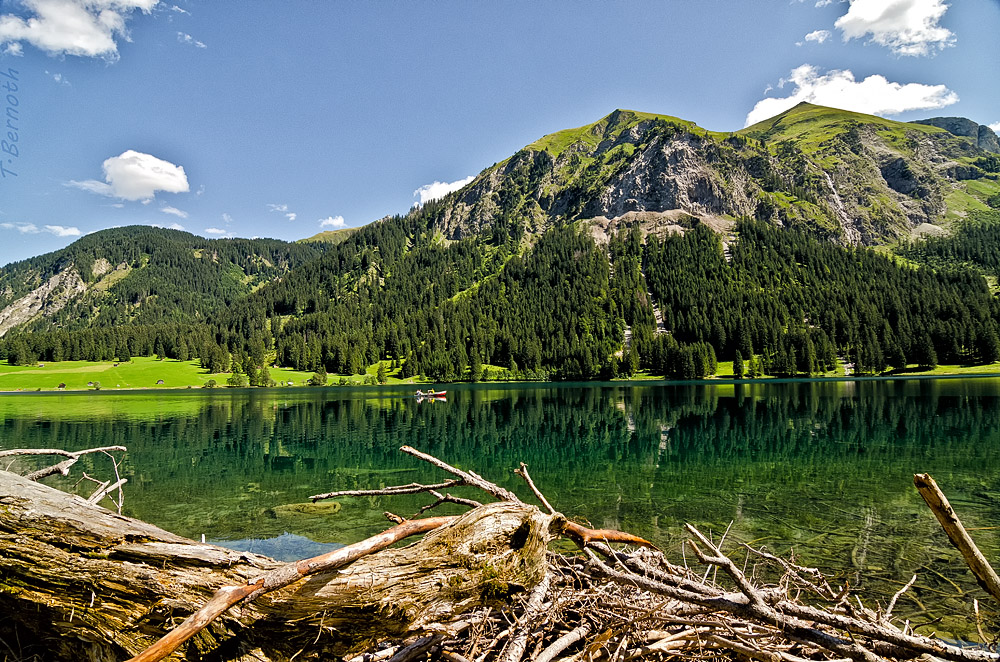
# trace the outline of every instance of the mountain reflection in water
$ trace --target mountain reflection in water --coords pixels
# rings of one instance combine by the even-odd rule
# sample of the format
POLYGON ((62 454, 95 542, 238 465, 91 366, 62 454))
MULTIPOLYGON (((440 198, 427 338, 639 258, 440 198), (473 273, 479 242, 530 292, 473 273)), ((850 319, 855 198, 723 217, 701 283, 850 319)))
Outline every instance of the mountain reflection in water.
MULTIPOLYGON (((797 557, 886 600, 916 571, 919 584, 895 610, 918 621, 947 614, 938 631, 961 633, 973 597, 984 597, 911 484, 914 472, 933 474, 989 559, 998 560, 1000 495, 1000 379, 941 379, 892 381, 717 384, 449 386, 448 403, 427 408, 414 401, 411 389, 290 389, 162 393, 102 393, 18 396, 0 399, 0 448, 30 447, 82 448, 115 444, 127 445, 125 512, 187 537, 235 541, 254 539, 258 554, 265 539, 327 543, 348 544, 386 528, 383 510, 411 517, 430 496, 342 498, 320 510, 294 506, 321 492, 443 480, 443 473, 397 450, 406 444, 483 475, 529 499, 530 493, 511 472, 523 460, 553 505, 569 516, 601 528, 620 528, 651 539, 679 558, 686 521, 718 536, 732 523, 726 547, 741 559, 738 542, 797 557)), ((71 489, 81 473, 107 475, 108 458, 85 456, 60 487, 71 489)), ((466 489, 456 489, 456 496, 477 496, 466 489)), ((315 555, 303 547, 292 554, 315 555)), ((440 514, 460 512, 449 505, 440 514)))

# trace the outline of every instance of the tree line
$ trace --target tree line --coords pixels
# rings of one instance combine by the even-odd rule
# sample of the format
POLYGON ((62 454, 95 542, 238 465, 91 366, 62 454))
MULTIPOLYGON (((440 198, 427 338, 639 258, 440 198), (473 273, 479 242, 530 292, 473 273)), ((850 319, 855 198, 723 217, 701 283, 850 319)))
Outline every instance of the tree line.
POLYGON ((606 379, 639 372, 688 380, 716 374, 719 361, 732 361, 736 377, 814 375, 834 370, 838 362, 850 363, 859 375, 940 363, 986 364, 1000 359, 997 333, 1000 308, 980 272, 993 268, 988 248, 975 259, 954 257, 972 252, 988 223, 921 246, 924 266, 915 266, 916 253, 906 262, 863 248, 845 248, 793 230, 754 220, 741 220, 725 248, 722 236, 695 221, 685 233, 644 237, 638 227, 623 229, 602 246, 576 224, 561 224, 537 236, 518 229, 447 243, 435 230, 445 207, 432 203, 412 213, 371 224, 255 292, 218 307, 213 319, 178 322, 128 323, 71 330, 8 334, 0 344, 0 355, 15 363, 78 359, 107 360, 150 355, 199 360, 207 370, 245 376, 248 383, 267 384, 270 362, 320 374, 358 374, 380 360, 403 377, 421 375, 437 380, 481 380, 491 375, 491 365, 528 379, 606 379))

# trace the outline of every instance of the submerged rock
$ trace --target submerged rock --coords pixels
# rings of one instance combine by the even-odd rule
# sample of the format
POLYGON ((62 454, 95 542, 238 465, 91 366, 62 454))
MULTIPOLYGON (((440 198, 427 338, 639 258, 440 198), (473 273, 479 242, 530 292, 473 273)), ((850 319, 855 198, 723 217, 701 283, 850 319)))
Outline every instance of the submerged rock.
POLYGON ((278 518, 306 516, 317 516, 332 515, 338 513, 341 509, 341 503, 334 501, 321 501, 314 503, 304 503, 284 504, 268 510, 268 514, 278 518))

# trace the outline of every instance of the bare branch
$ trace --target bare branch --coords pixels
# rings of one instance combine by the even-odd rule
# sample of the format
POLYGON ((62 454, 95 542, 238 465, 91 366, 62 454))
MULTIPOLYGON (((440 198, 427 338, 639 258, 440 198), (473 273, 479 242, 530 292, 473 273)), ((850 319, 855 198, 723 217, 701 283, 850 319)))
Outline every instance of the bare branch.
POLYGON ((536 486, 528 472, 528 466, 522 461, 519 468, 514 473, 524 479, 535 496, 540 501, 550 514, 555 514, 557 511, 553 508, 544 495, 536 486))
POLYGON ((914 574, 909 581, 898 591, 894 594, 890 601, 882 618, 884 621, 888 622, 891 616, 891 614, 899 597, 913 586, 917 578, 917 574, 914 574))
POLYGON ((997 601, 1000 602, 1000 579, 971 538, 945 496, 931 476, 927 473, 914 475, 914 483, 918 491, 939 522, 953 544, 959 551, 976 578, 979 585, 997 601))
POLYGON ((564 634, 545 649, 535 658, 534 662, 551 662, 558 655, 574 644, 584 639, 590 632, 592 628, 589 623, 585 623, 564 634))
POLYGON ((68 475, 70 469, 83 455, 100 452, 117 451, 126 452, 127 448, 123 446, 109 446, 75 451, 67 451, 63 449, 13 449, 0 452, 0 457, 55 455, 66 457, 67 459, 54 465, 37 470, 25 475, 26 480, 37 481, 48 476, 56 474, 68 475))
POLYGON ((346 490, 331 492, 310 496, 309 499, 314 502, 321 500, 346 496, 364 497, 369 496, 393 496, 429 492, 464 485, 465 481, 458 479, 431 485, 412 483, 405 485, 368 490, 346 490))
POLYGON ((502 501, 508 501, 518 503, 523 503, 516 495, 508 490, 484 479, 473 472, 467 472, 456 468, 432 456, 417 450, 409 446, 403 446, 400 450, 405 453, 412 455, 462 479, 464 484, 475 487, 484 491, 502 501))
MULTIPOLYGON (((113 484, 109 485, 109 481, 104 483, 88 498, 88 503, 99 503, 103 498, 116 489, 120 489, 127 481, 127 479, 122 478, 113 484)), ((119 513, 121 507, 119 505, 119 513)))
POLYGON ((252 601, 261 595, 287 586, 307 575, 341 567, 367 555, 383 549, 405 538, 427 532, 450 522, 455 518, 430 518, 422 520, 406 521, 382 533, 362 541, 313 558, 288 564, 267 573, 246 586, 220 588, 209 602, 161 639, 128 662, 158 662, 169 655, 185 642, 238 602, 245 600, 252 601))
POLYGON ((429 493, 436 498, 435 502, 431 504, 423 506, 414 516, 414 518, 444 503, 453 503, 472 508, 478 507, 482 505, 481 503, 470 499, 455 497, 450 494, 443 495, 435 490, 430 490, 429 493))
POLYGON ((563 532, 576 541, 582 548, 594 542, 617 543, 624 543, 656 550, 655 545, 637 536, 624 532, 608 529, 591 529, 576 523, 567 521, 563 527, 563 532))

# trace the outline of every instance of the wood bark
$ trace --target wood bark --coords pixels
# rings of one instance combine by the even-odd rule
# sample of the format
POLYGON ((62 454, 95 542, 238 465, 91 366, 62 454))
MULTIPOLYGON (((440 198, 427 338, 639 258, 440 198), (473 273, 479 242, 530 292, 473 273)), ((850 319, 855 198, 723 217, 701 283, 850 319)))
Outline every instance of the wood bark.
MULTIPOLYGON (((0 615, 0 639, 38 647, 19 654, 57 660, 119 661, 138 654, 203 606, 224 587, 246 587, 283 566, 272 559, 191 541, 8 472, 0 472, 0 615)), ((376 639, 419 631, 426 625, 446 622, 479 605, 508 603, 512 595, 530 590, 545 576, 545 547, 563 521, 522 503, 500 502, 477 508, 432 531, 417 543, 359 559, 345 569, 332 569, 292 579, 291 584, 224 612, 196 635, 170 659, 251 660, 323 659, 357 650, 376 639)))
POLYGON ((926 474, 914 474, 914 484, 923 499, 938 520, 954 547, 958 550, 977 579, 977 583, 1000 604, 1000 578, 973 541, 944 494, 930 475, 926 474))

